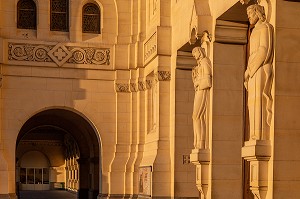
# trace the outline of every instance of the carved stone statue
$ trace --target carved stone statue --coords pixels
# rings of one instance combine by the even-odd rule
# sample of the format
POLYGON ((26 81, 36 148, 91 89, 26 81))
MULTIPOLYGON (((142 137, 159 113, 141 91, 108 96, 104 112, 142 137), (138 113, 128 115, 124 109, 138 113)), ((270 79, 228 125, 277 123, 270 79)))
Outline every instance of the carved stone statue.
POLYGON ((249 112, 250 134, 250 140, 264 140, 269 139, 269 132, 272 115, 272 98, 271 94, 272 80, 272 71, 273 49, 273 28, 266 20, 264 8, 257 4, 247 7, 247 13, 250 24, 254 26, 250 38, 250 51, 247 68, 244 75, 245 80, 244 85, 248 92, 248 108, 249 112))
POLYGON ((210 60, 206 57, 205 50, 200 47, 195 47, 192 51, 192 55, 197 61, 197 66, 194 67, 192 71, 192 77, 194 85, 195 93, 193 112, 193 116, 194 140, 194 145, 195 149, 206 149, 207 125, 207 108, 209 93, 209 91, 212 85, 212 73, 211 64, 210 60))

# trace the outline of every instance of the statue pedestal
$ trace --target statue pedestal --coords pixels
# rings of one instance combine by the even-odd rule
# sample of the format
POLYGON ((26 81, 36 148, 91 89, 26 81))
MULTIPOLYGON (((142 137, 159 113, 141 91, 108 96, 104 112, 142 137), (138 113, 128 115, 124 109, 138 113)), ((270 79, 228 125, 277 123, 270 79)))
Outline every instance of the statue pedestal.
POLYGON ((269 140, 253 140, 245 142, 245 146, 242 149, 242 157, 246 160, 250 162, 250 189, 254 195, 256 199, 265 199, 267 194, 268 188, 268 162, 271 156, 271 144, 269 140))
POLYGON ((209 181, 209 171, 210 157, 210 153, 209 149, 193 149, 191 154, 190 155, 190 162, 194 164, 196 167, 196 185, 198 189, 201 194, 201 199, 205 199, 207 196, 208 187, 209 181))

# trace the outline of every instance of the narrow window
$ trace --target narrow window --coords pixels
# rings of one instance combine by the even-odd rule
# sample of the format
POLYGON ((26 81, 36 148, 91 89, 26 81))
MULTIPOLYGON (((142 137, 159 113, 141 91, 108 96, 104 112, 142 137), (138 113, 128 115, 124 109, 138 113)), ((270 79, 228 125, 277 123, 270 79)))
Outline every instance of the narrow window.
POLYGON ((50 30, 53 31, 61 31, 68 32, 69 30, 69 0, 51 0, 51 7, 50 26, 50 30))
POLYGON ((100 34, 100 10, 98 6, 93 3, 88 3, 83 6, 82 20, 82 32, 85 33, 89 33, 100 34))
POLYGON ((22 29, 36 29, 36 6, 34 1, 32 0, 20 0, 17 5, 17 28, 22 29))

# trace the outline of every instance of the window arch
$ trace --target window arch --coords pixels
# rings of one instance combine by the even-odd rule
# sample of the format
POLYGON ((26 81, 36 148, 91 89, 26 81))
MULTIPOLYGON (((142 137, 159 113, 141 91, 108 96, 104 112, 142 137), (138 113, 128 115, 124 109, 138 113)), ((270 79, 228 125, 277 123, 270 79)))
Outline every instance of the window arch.
POLYGON ((69 0, 51 0, 50 7, 51 7, 50 26, 50 30, 53 31, 61 31, 68 32, 69 30, 69 0))
POLYGON ((82 15, 82 32, 85 33, 91 33, 100 34, 100 17, 101 15, 99 7, 96 4, 92 3, 88 3, 83 6, 82 15))
POLYGON ((34 1, 32 0, 20 0, 17 5, 17 28, 22 29, 36 29, 36 5, 34 1))

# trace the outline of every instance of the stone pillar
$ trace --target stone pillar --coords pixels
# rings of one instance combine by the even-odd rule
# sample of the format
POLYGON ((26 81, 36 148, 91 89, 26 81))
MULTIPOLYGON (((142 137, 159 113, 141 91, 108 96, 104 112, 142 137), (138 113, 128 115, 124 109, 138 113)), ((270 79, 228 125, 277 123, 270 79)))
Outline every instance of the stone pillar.
POLYGON ((245 146, 242 149, 242 157, 246 160, 250 162, 250 189, 254 195, 256 199, 265 199, 267 194, 268 188, 268 162, 271 156, 271 144, 270 140, 253 140, 245 142, 245 146))
POLYGON ((210 157, 210 153, 209 149, 193 149, 191 154, 190 155, 190 162, 194 164, 196 167, 196 185, 201 195, 201 199, 206 199, 209 185, 209 171, 210 157))

